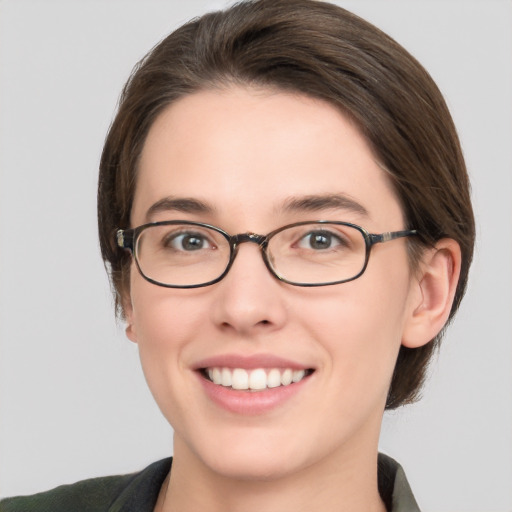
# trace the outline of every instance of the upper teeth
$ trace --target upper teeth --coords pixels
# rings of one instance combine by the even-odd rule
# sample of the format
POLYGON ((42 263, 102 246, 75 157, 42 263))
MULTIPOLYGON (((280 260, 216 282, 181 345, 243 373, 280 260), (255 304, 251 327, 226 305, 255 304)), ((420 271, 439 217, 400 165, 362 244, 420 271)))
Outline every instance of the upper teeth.
POLYGON ((260 369, 247 370, 240 368, 215 367, 206 369, 209 378, 213 383, 238 390, 262 390, 268 388, 274 388, 281 385, 285 386, 302 380, 306 373, 305 370, 280 369, 276 368, 268 369, 258 368, 260 369))

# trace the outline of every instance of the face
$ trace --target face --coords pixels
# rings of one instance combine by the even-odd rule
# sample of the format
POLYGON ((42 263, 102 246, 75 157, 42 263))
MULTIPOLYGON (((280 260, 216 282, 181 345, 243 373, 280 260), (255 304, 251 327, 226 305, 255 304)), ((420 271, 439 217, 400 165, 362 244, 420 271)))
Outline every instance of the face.
MULTIPOLYGON (((268 272, 257 244, 242 243, 232 268, 223 280, 208 287, 192 289, 167 289, 145 281, 132 264, 130 297, 126 299, 127 335, 138 344, 145 377, 161 410, 175 430, 175 455, 208 472, 240 478, 275 478, 311 468, 335 464, 359 454, 376 452, 382 413, 402 335, 413 306, 413 278, 408 263, 405 242, 401 239, 374 246, 366 272, 354 281, 332 286, 304 288, 282 283, 268 272), (234 389, 209 381, 213 369, 225 378, 257 374, 268 387, 294 373, 298 382, 255 391, 234 389)), ((405 229, 401 208, 387 179, 359 130, 334 107, 309 97, 254 89, 236 88, 195 93, 174 103, 153 123, 142 153, 131 220, 133 226, 164 220, 192 220, 216 225, 231 234, 251 232, 265 234, 289 223, 321 219, 355 223, 374 233, 405 229), (351 201, 325 201, 334 195, 351 201), (319 201, 300 201, 315 196, 319 201)))

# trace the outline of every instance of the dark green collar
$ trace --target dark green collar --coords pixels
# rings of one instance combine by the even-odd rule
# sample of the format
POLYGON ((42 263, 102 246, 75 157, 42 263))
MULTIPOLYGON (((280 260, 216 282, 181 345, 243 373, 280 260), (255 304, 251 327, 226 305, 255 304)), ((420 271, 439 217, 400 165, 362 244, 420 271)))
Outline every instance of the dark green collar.
MULTIPOLYGON (((152 512, 162 484, 171 468, 172 459, 168 458, 153 464, 137 475, 131 483, 109 509, 109 512, 152 512)), ((379 492, 389 512, 420 512, 419 508, 410 487, 402 467, 392 458, 383 454, 379 454, 378 463, 378 476, 379 492)))

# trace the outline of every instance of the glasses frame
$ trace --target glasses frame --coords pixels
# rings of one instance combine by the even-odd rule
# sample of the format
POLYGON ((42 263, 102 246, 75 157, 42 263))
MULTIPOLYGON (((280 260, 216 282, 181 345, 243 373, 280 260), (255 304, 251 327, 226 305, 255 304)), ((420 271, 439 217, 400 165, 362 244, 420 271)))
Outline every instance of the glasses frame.
POLYGON ((352 281, 360 277, 367 268, 372 247, 376 244, 386 242, 405 237, 419 235, 416 229, 387 232, 379 234, 370 233, 365 229, 358 225, 347 222, 322 220, 310 221, 303 221, 286 225, 270 232, 266 235, 261 235, 249 232, 232 235, 218 227, 207 223, 178 220, 172 220, 144 224, 134 228, 116 230, 116 240, 119 247, 130 251, 134 259, 139 272, 144 279, 151 283, 161 287, 186 289, 203 287, 212 285, 222 280, 228 273, 237 255, 240 244, 248 242, 255 243, 259 245, 264 263, 271 274, 280 281, 294 286, 307 287, 329 286, 352 281), (362 234, 365 242, 365 260, 361 270, 358 274, 348 279, 341 280, 324 283, 303 283, 290 281, 278 274, 270 264, 267 254, 268 244, 272 237, 287 229, 307 224, 320 224, 348 226, 357 230, 362 234), (228 242, 230 247, 230 256, 227 266, 220 276, 205 283, 190 285, 171 285, 157 281, 145 275, 139 263, 136 248, 138 239, 143 231, 151 227, 177 224, 204 227, 215 231, 222 235, 228 242))

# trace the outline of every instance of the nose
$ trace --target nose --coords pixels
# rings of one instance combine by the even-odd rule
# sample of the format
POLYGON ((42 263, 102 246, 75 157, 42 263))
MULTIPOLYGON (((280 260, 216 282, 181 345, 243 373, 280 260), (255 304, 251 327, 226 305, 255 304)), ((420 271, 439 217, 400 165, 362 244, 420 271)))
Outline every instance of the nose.
POLYGON ((214 285, 216 294, 212 309, 212 319, 217 326, 224 331, 231 331, 239 335, 248 336, 279 329, 286 323, 285 290, 286 285, 278 281, 268 270, 263 260, 260 248, 257 244, 245 243, 239 246, 237 255, 230 270, 223 280, 214 285))

